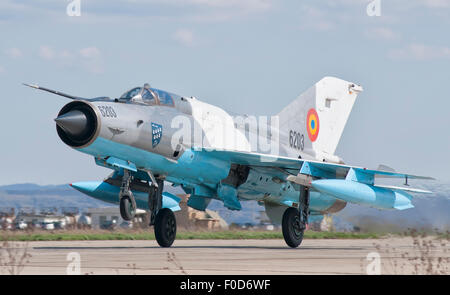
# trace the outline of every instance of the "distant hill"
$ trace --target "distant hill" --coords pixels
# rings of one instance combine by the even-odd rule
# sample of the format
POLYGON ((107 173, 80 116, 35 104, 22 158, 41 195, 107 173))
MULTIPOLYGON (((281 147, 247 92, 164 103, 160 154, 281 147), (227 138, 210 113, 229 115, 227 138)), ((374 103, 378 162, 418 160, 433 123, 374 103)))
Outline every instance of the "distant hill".
MULTIPOLYGON (((363 206, 348 204, 344 210, 334 215, 334 221, 337 229, 352 229, 355 225, 363 230, 392 231, 403 231, 409 228, 438 228, 442 230, 450 229, 450 183, 435 181, 423 182, 414 182, 413 186, 433 191, 432 195, 419 195, 412 198, 415 208, 402 211, 392 210, 380 210, 363 206)), ((72 188, 67 184, 42 186, 29 183, 0 186, 0 208, 11 207, 19 208, 24 207, 42 208, 49 207, 77 207, 81 210, 94 207, 114 206, 114 205, 91 198, 72 188)), ((241 224, 248 223, 254 224, 259 223, 260 211, 264 211, 264 207, 253 201, 242 202, 242 211, 233 211, 226 209, 220 201, 213 200, 208 208, 216 211, 229 223, 237 223, 241 224)), ((185 193, 179 188, 166 185, 165 190, 175 194, 185 193)))
MULTIPOLYGON (((77 207, 81 209, 114 206, 113 204, 107 203, 90 197, 70 187, 70 184, 56 185, 48 185, 42 186, 35 184, 25 183, 23 184, 16 184, 0 186, 0 208, 8 208, 12 207, 16 208, 31 207, 39 209, 41 208, 52 207, 60 208, 65 207, 77 207)), ((167 186, 166 190, 175 193, 182 193, 181 189, 167 186)))
POLYGON ((4 208, 13 207, 15 208, 28 207, 36 208, 55 207, 59 208, 64 207, 77 207, 80 209, 95 207, 111 206, 110 204, 91 198, 79 192, 72 188, 67 184, 63 185, 56 185, 38 186, 40 185, 25 183, 27 184, 17 184, 4 186, 0 186, 0 207, 4 208))

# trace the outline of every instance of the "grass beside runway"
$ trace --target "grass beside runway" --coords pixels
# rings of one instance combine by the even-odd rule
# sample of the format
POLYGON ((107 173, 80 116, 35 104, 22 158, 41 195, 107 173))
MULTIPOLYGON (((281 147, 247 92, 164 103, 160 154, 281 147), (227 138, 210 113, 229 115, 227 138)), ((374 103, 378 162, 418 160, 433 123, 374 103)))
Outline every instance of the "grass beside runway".
MULTIPOLYGON (((0 240, 21 241, 54 241, 99 240, 156 240, 153 231, 108 231, 89 230, 85 231, 66 231, 44 232, 31 232, 27 233, 19 232, 0 232, 0 240)), ((227 240, 238 239, 283 239, 282 231, 241 231, 232 230, 228 231, 177 231, 177 240, 189 240, 196 239, 200 240, 217 239, 227 240)), ((304 238, 307 239, 375 239, 382 238, 384 235, 373 233, 359 233, 337 232, 322 232, 306 231, 304 238)))

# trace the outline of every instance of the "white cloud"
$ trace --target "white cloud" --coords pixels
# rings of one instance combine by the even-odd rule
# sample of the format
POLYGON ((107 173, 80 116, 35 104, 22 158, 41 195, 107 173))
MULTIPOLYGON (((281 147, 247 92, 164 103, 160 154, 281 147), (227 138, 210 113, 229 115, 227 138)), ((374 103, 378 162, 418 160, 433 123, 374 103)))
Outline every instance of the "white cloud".
POLYGON ((104 72, 102 53, 98 48, 93 46, 89 47, 82 48, 78 50, 58 49, 54 49, 46 45, 40 47, 38 55, 43 59, 47 61, 53 61, 57 65, 61 67, 80 67, 85 70, 91 73, 96 73, 96 74, 104 72))
POLYGON ((74 54, 70 51, 66 49, 62 50, 59 54, 59 57, 63 59, 72 59, 74 56, 74 54))
POLYGON ((39 56, 44 59, 49 60, 53 59, 55 57, 55 53, 53 49, 47 46, 41 46, 39 50, 39 56))
POLYGON ((187 2, 196 5, 210 7, 223 8, 244 9, 248 11, 262 11, 266 10, 270 8, 272 4, 270 0, 195 0, 183 1, 177 0, 172 2, 186 3, 187 2))
POLYGON ((19 15, 24 19, 28 21, 33 20, 46 21, 51 20, 60 23, 65 23, 68 21, 76 23, 115 23, 119 22, 136 23, 143 23, 147 24, 152 21, 163 20, 184 20, 202 22, 220 22, 229 20, 254 14, 263 13, 267 11, 273 6, 274 0, 118 0, 114 1, 104 0, 88 1, 88 4, 83 5, 85 0, 81 0, 81 17, 71 17, 66 15, 66 7, 72 0, 47 0, 39 2, 35 1, 26 1, 2 0, 0 3, 0 11, 9 17, 3 17, 0 14, 0 22, 6 22, 17 21, 19 15), (159 11, 155 15, 153 11, 159 11))
POLYGON ((79 52, 79 53, 81 57, 81 63, 83 67, 87 70, 92 73, 99 74, 104 72, 103 60, 101 51, 96 47, 85 47, 87 48, 82 48, 79 52))
POLYGON ((269 11, 275 1, 271 0, 156 0, 159 4, 166 5, 170 5, 174 7, 172 11, 176 12, 172 15, 165 15, 169 18, 174 18, 178 20, 182 19, 184 20, 204 23, 217 22, 223 22, 238 18, 246 17, 253 14, 263 13, 269 11))
MULTIPOLYGON (((395 1, 391 1, 390 5, 395 5, 398 7, 403 7, 405 8, 417 6, 424 6, 432 8, 446 7, 450 7, 450 0, 397 0, 395 1)), ((347 5, 366 5, 373 1, 371 0, 335 0, 332 2, 336 2, 347 5)), ((383 2, 386 0, 381 0, 381 4, 383 7, 383 2)))
POLYGON ((379 27, 377 28, 376 28, 366 31, 366 36, 372 38, 382 39, 387 40, 395 40, 399 38, 399 35, 392 30, 388 28, 384 27, 379 27))
POLYGON ((450 48, 448 47, 431 46, 423 44, 411 44, 406 47, 392 50, 388 54, 390 58, 397 59, 407 59, 422 60, 445 59, 450 59, 450 48))
POLYGON ((432 8, 443 8, 450 7, 450 0, 422 0, 421 2, 426 6, 432 8))
POLYGON ((84 48, 79 51, 81 56, 85 58, 91 59, 100 57, 101 55, 101 53, 99 49, 95 47, 86 47, 88 48, 84 48))
POLYGON ((5 72, 5 68, 0 65, 0 74, 6 73, 5 72))
MULTIPOLYGON (((260 0, 118 0, 114 1, 104 0, 89 1, 84 7, 82 0, 81 17, 70 17, 66 15, 65 9, 70 0, 63 1, 59 0, 27 1, 1 0, 0 9, 6 17, 0 16, 0 22, 7 22, 16 21, 20 18, 26 20, 53 20, 64 23, 68 21, 79 23, 108 22, 112 23, 121 22, 147 22, 155 20, 187 20, 203 22, 221 22, 250 15, 271 11, 273 7, 290 6, 288 1, 260 0), (158 11, 157 15, 148 12, 158 11)), ((371 19, 366 14, 366 6, 372 0, 335 0, 331 1, 301 1, 302 5, 317 6, 329 11, 329 14, 336 20, 323 19, 315 26, 319 30, 328 30, 332 28, 340 16, 348 15, 350 19, 359 18, 371 19)), ((385 22, 394 19, 398 21, 405 15, 410 15, 416 11, 421 11, 425 8, 432 9, 437 12, 450 7, 450 0, 396 0, 396 1, 382 0, 382 18, 377 20, 385 22), (385 4, 389 1, 389 5, 385 4)), ((310 27, 314 28, 314 23, 310 23, 310 27)))
POLYGON ((9 57, 14 58, 19 58, 23 56, 23 54, 21 50, 17 48, 10 48, 6 50, 5 51, 5 52, 9 57))
POLYGON ((179 29, 174 33, 173 38, 180 43, 185 46, 192 47, 194 44, 194 35, 192 31, 187 29, 179 29))
POLYGON ((317 8, 309 5, 305 5, 301 8, 302 12, 300 19, 300 28, 304 30, 327 31, 332 30, 335 26, 334 20, 330 16, 326 11, 317 8))

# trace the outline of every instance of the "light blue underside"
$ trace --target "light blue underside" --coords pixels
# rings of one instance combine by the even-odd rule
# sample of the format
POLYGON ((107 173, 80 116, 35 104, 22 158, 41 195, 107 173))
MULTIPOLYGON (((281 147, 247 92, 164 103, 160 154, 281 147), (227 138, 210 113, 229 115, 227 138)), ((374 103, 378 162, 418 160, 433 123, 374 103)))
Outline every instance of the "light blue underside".
MULTIPOLYGON (((159 155, 140 149, 108 140, 100 137, 88 147, 79 150, 79 151, 98 157, 102 158, 113 155, 117 158, 124 158, 135 164, 139 168, 144 167, 151 170, 155 173, 162 173, 168 175, 167 180, 176 183, 188 184, 192 186, 198 198, 206 198, 208 201, 202 202, 198 199, 195 204, 199 208, 204 208, 207 204, 211 198, 218 198, 216 195, 217 184, 228 175, 229 168, 226 159, 217 159, 211 156, 216 155, 216 152, 194 151, 188 150, 178 159, 178 163, 174 163, 159 155)), ((266 192, 272 192, 271 201, 284 206, 291 206, 294 202, 298 202, 298 192, 292 188, 288 189, 284 188, 280 189, 279 185, 270 180, 266 183, 259 183, 255 186, 248 183, 241 185, 238 192, 239 196, 243 196, 245 200, 261 200, 266 192)), ((315 191, 311 191, 310 207, 311 211, 321 212, 332 206, 337 199, 331 196, 319 193, 315 191)), ((117 196, 112 196, 109 191, 104 198, 99 193, 98 189, 95 194, 87 194, 93 197, 103 199, 108 202, 117 202, 117 196)), ((142 200, 136 203, 144 202, 140 207, 146 207, 146 200, 147 196, 142 196, 142 200)), ((234 210, 239 209, 239 205, 234 202, 230 205, 234 210)), ((284 176, 279 172, 274 171, 270 177, 275 176, 284 176)), ((100 166, 102 161, 96 161, 100 166)), ((98 182, 92 182, 92 186, 98 182)), ((114 168, 111 166, 105 166, 109 168, 114 168)))
MULTIPOLYGON (((176 162, 170 161, 160 155, 134 147, 115 142, 99 137, 91 145, 79 150, 98 158, 115 157, 108 164, 110 168, 119 167, 123 168, 130 165, 139 169, 149 169, 156 173, 166 175, 168 181, 190 187, 197 197, 217 198, 222 200, 228 208, 237 210, 241 207, 238 200, 226 189, 218 190, 218 183, 227 177, 231 162, 235 163, 253 165, 257 163, 269 166, 285 165, 291 168, 298 167, 300 173, 317 177, 334 178, 315 180, 312 185, 310 204, 311 211, 322 212, 333 205, 336 199, 383 209, 396 209, 401 210, 413 207, 409 195, 401 191, 375 187, 371 185, 375 171, 347 168, 336 164, 309 162, 277 156, 268 155, 271 161, 261 162, 261 157, 247 153, 224 151, 200 151, 186 150, 176 162), (343 169, 348 171, 347 180, 341 179, 334 179, 338 173, 342 174, 343 169)), ((260 200, 264 197, 275 203, 286 206, 291 206, 298 201, 298 189, 287 183, 281 185, 272 181, 272 177, 279 176, 277 170, 270 169, 267 175, 268 181, 249 180, 238 188, 238 193, 240 200, 260 200)), ((94 190, 88 189, 88 195, 110 202, 117 202, 118 187, 114 189, 94 181, 91 185, 98 186, 94 190), (109 190, 101 197, 100 189, 105 187, 109 190)), ((147 195, 143 193, 136 193, 136 199, 139 208, 147 208, 147 195)), ((208 203, 196 204, 202 208, 208 203)), ((173 198, 168 198, 166 202, 170 203, 173 198)))

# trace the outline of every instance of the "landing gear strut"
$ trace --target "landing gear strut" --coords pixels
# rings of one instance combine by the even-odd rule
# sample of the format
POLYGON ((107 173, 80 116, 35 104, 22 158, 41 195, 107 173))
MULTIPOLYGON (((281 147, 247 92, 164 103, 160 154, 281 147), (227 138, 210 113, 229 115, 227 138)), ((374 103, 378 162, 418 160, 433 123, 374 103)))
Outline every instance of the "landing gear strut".
POLYGON ((302 186, 299 199, 299 205, 298 209, 291 207, 287 208, 283 215, 282 222, 282 228, 283 236, 287 245, 293 248, 298 247, 301 243, 303 239, 303 235, 306 228, 309 212, 309 188, 302 186))
POLYGON ((128 171, 129 170, 124 170, 124 174, 122 180, 121 189, 119 194, 120 208, 120 212, 121 216, 124 220, 129 221, 133 219, 135 215, 136 211, 136 204, 135 199, 130 189, 130 183, 132 178, 128 171))
POLYGON ((149 173, 152 183, 149 188, 148 205, 150 212, 150 226, 154 225, 155 237, 158 243, 162 247, 170 247, 173 243, 175 239, 177 227, 176 223, 176 219, 174 214, 171 209, 166 208, 162 208, 162 195, 164 183, 163 179, 155 179, 155 177, 149 173))
POLYGON ((150 212, 150 226, 155 225, 156 217, 159 211, 162 207, 162 195, 164 183, 164 181, 160 179, 158 179, 150 185, 148 199, 148 205, 150 212))

